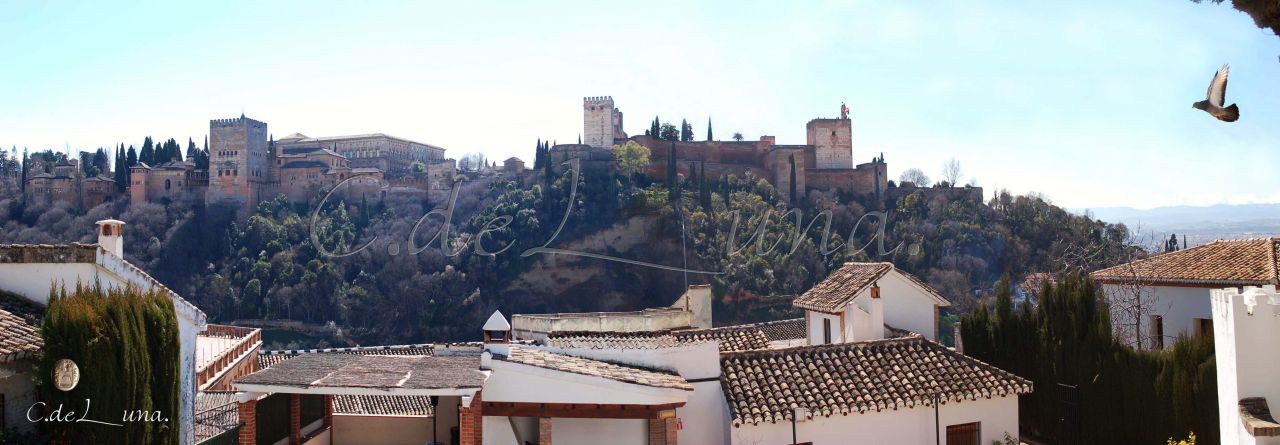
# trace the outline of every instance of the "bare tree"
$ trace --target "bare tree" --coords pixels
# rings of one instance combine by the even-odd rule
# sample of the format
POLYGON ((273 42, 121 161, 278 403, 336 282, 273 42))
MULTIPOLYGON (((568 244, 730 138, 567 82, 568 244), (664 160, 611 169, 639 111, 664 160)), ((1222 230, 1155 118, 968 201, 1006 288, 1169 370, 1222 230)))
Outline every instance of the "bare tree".
MULTIPOLYGON (((1147 281, 1146 275, 1135 262, 1149 256, 1149 252, 1153 252, 1152 238, 1147 235, 1142 235, 1139 227, 1126 240, 1124 244, 1140 248, 1120 250, 1123 263, 1118 267, 1122 277, 1102 287, 1111 312, 1113 335, 1117 339, 1138 349, 1154 347, 1158 341, 1154 336, 1158 330, 1154 330, 1150 336, 1143 335, 1143 325, 1152 315, 1156 315, 1158 301, 1147 281)), ((1149 324, 1146 329, 1152 329, 1149 324)))
POLYGON ((944 162, 942 173, 942 176, 949 186, 954 187, 960 180, 963 176, 963 174, 959 161, 954 158, 952 158, 944 162))
POLYGON ((900 174, 899 181, 901 183, 910 182, 914 184, 918 187, 929 187, 931 184, 931 179, 921 170, 917 168, 911 168, 904 171, 900 174))

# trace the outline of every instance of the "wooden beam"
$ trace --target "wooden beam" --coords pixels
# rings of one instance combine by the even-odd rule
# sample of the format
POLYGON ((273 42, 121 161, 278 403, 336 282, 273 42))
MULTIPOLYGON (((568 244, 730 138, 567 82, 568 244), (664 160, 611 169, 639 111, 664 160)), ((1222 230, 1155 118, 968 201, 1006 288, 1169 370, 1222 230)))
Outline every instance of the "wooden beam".
POLYGON ((576 404, 554 403, 510 402, 499 402, 483 401, 481 413, 486 416, 546 417, 559 418, 602 418, 625 419, 658 419, 662 412, 684 406, 684 402, 655 405, 623 404, 576 404))

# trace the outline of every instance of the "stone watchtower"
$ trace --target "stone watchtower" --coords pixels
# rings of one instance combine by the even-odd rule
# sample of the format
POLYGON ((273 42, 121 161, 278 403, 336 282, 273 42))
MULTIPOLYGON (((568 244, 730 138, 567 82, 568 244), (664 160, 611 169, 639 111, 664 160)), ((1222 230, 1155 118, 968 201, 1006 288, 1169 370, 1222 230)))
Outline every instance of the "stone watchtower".
POLYGON ((851 120, 845 117, 838 119, 813 119, 806 124, 807 132, 807 144, 815 147, 815 167, 819 169, 853 169, 852 151, 851 120))
POLYGON ((621 112, 614 106, 614 102, 611 96, 584 97, 584 134, 583 144, 596 148, 612 148, 615 139, 625 138, 626 134, 622 131, 623 123, 623 117, 621 112))
POLYGON ((206 202, 212 202, 227 200, 237 201, 250 207, 255 206, 261 199, 270 179, 270 169, 271 159, 268 145, 267 124, 246 117, 242 114, 239 118, 210 120, 209 143, 210 166, 209 171, 209 186, 206 193, 206 202))

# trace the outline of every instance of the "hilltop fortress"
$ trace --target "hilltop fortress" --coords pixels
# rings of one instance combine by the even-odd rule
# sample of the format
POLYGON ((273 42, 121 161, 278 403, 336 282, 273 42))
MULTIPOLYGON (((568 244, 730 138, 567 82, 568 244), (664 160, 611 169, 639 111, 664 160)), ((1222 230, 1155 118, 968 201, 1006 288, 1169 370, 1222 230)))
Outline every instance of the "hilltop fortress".
POLYGON ((888 190, 887 166, 882 157, 871 157, 869 162, 854 165, 852 149, 852 123, 844 109, 839 118, 819 118, 810 120, 806 125, 806 142, 802 145, 778 145, 775 137, 766 135, 755 141, 663 141, 654 135, 627 136, 622 127, 622 112, 616 108, 612 97, 605 96, 584 98, 584 138, 582 144, 562 144, 552 147, 550 161, 556 164, 572 158, 580 158, 585 166, 609 167, 613 161, 611 150, 613 145, 634 141, 650 149, 650 163, 647 173, 654 178, 663 178, 673 145, 678 173, 688 175, 693 167, 704 169, 709 178, 718 178, 725 175, 743 175, 749 172, 770 182, 779 190, 789 190, 791 186, 791 171, 794 164, 796 188, 802 195, 806 190, 841 191, 883 199, 888 190))

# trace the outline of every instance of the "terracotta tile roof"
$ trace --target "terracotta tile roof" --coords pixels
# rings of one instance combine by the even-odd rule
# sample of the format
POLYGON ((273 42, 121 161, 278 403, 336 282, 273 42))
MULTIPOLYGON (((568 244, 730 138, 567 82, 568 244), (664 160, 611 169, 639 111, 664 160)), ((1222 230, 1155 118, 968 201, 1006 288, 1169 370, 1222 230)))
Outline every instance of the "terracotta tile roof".
POLYGON ((693 391, 692 385, 675 373, 612 363, 567 355, 526 347, 510 347, 507 357, 495 355, 494 359, 552 370, 590 376, 600 377, 621 382, 653 387, 693 391))
POLYGON ((216 436, 236 427, 240 424, 239 419, 237 398, 235 391, 197 391, 194 425, 194 432, 197 443, 216 436))
POLYGON ((893 265, 889 263, 850 263, 845 264, 816 285, 794 300, 793 305, 799 308, 830 312, 838 312, 864 289, 893 269, 893 265))
POLYGON ((782 320, 759 323, 755 324, 765 335, 771 341, 790 340, 803 339, 807 338, 805 318, 795 318, 797 319, 782 320))
POLYGON ((375 395, 334 395, 333 400, 335 414, 348 414, 386 416, 434 416, 429 396, 397 396, 375 395))
POLYGON ((43 347, 43 340, 38 328, 43 316, 43 308, 15 294, 0 291, 0 362, 4 362, 31 357, 43 347))
POLYGON ((792 406, 807 407, 810 416, 830 416, 932 404, 932 396, 937 393, 943 402, 969 400, 1027 393, 1032 390, 1032 382, 915 335, 910 337, 862 342, 721 354, 721 380, 734 426, 790 420, 792 406))
POLYGON ((688 343, 706 341, 719 341, 719 352, 743 351, 769 348, 770 340, 762 330, 757 325, 739 325, 714 328, 696 329, 675 331, 671 334, 681 343, 688 343))
POLYGON ((1093 278, 1104 283, 1122 283, 1137 278, 1148 284, 1217 286, 1225 287, 1232 286, 1276 284, 1280 279, 1280 238, 1257 238, 1238 240, 1223 240, 1182 250, 1162 254, 1101 270, 1092 273, 1093 278))
MULTIPOLYGON (((803 309, 827 312, 838 312, 865 289, 890 272, 895 270, 894 264, 888 262, 868 263, 847 262, 839 269, 833 272, 825 279, 794 300, 793 306, 803 309)), ((902 271, 897 271, 899 275, 936 300, 939 306, 949 306, 950 304, 945 298, 930 286, 912 275, 902 271)))
POLYGON ((555 331, 548 334, 546 344, 551 347, 571 349, 654 349, 678 346, 682 344, 669 330, 655 331, 617 332, 605 331, 555 331))

